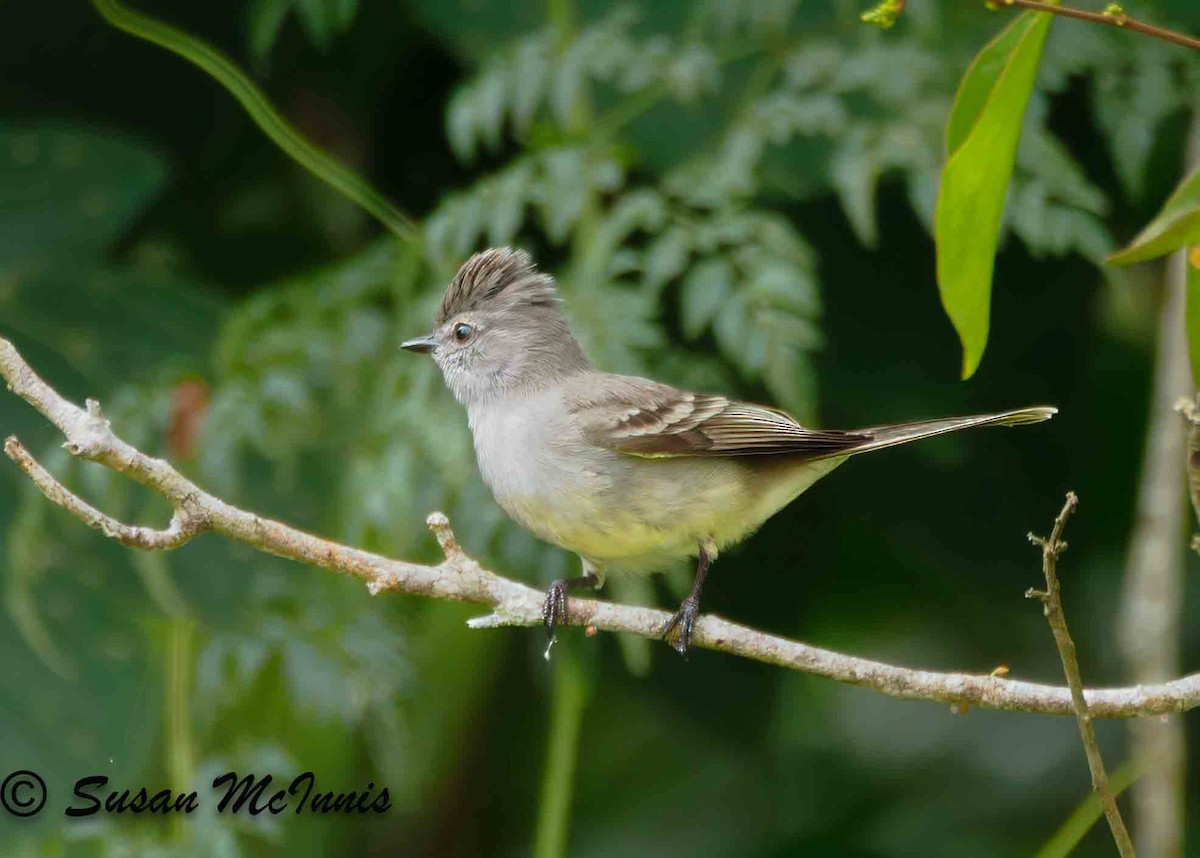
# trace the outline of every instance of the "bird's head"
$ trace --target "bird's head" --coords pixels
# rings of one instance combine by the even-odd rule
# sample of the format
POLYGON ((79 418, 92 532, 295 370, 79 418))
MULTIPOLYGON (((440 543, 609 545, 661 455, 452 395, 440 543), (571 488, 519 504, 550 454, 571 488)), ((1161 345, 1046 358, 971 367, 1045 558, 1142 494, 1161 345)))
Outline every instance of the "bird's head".
POLYGON ((451 391, 465 405, 476 404, 498 396, 536 388, 587 367, 587 362, 570 331, 559 301, 553 278, 538 271, 528 253, 504 247, 485 250, 467 259, 449 285, 441 302, 432 333, 402 343, 403 349, 431 354, 451 391))

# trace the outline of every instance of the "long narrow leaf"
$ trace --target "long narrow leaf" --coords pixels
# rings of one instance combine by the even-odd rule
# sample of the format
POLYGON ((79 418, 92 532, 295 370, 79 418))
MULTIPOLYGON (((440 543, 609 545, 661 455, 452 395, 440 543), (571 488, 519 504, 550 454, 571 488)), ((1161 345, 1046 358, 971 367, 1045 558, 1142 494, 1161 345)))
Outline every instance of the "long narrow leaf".
POLYGON ((1193 384, 1200 384, 1200 245, 1191 248, 1187 262, 1186 297, 1186 327, 1190 360, 1192 371, 1193 384))
POLYGON ((1017 18, 981 50, 968 67, 959 85, 947 124, 946 135, 946 152, 948 157, 959 149, 979 120, 997 82, 1008 63, 1014 51, 1036 23, 1036 19, 1030 14, 1017 18))
POLYGON ((1115 265, 1125 265, 1157 258, 1189 245, 1200 243, 1200 168, 1183 180, 1164 205, 1161 211, 1128 246, 1110 256, 1107 261, 1115 265))
POLYGON ((943 170, 935 220, 938 281, 942 303, 958 333, 963 346, 962 378, 969 378, 977 368, 987 343, 994 260, 1006 195, 1013 168, 1025 109, 1028 103, 1051 18, 1047 13, 1024 13, 984 49, 965 75, 955 101, 948 126, 948 143, 953 147, 943 170))
MULTIPOLYGON (((1065 858, 1070 855, 1079 843, 1104 813, 1098 793, 1091 792, 1081 801, 1058 829, 1036 854, 1036 858, 1065 858)), ((1118 796, 1141 777, 1146 771, 1146 767, 1131 760, 1118 767, 1109 778, 1109 787, 1114 796, 1118 796)))
POLYGON ((357 174, 330 156, 295 129, 273 106, 267 97, 241 69, 224 53, 191 34, 127 8, 115 0, 92 0, 93 5, 104 19, 116 28, 168 50, 196 65, 223 86, 240 102, 252 119, 274 143, 303 167, 369 212, 400 238, 412 240, 418 231, 416 225, 379 192, 357 174))

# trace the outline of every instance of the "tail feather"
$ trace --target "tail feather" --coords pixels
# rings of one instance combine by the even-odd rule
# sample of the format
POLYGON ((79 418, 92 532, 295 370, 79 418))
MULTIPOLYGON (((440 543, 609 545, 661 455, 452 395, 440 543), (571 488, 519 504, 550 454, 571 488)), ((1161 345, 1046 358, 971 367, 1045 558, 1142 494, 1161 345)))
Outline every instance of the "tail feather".
POLYGON ((1017 426, 1038 423, 1049 419, 1057 412, 1057 408, 1050 406, 1036 406, 997 413, 896 424, 857 430, 855 434, 866 436, 871 439, 841 453, 851 455, 895 446, 917 440, 969 428, 981 426, 1017 426))

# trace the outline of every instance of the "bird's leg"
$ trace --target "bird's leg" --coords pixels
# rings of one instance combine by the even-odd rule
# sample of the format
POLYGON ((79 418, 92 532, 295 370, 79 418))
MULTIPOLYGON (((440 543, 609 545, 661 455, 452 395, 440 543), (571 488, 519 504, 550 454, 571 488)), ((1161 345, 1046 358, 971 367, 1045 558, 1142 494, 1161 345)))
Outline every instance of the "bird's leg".
POLYGON ((710 565, 717 556, 717 547, 711 540, 705 540, 700 543, 699 557, 693 585, 690 593, 683 601, 679 609, 668 622, 664 628, 661 637, 669 642, 675 650, 686 657, 690 645, 693 628, 699 613, 699 599, 710 565), (678 633, 672 641, 671 634, 677 629, 678 633))
POLYGON ((585 563, 583 575, 575 578, 561 579, 554 581, 549 588, 542 609, 543 620, 551 645, 554 641, 556 625, 568 621, 568 592, 572 589, 588 588, 597 589, 603 584, 603 577, 585 563))

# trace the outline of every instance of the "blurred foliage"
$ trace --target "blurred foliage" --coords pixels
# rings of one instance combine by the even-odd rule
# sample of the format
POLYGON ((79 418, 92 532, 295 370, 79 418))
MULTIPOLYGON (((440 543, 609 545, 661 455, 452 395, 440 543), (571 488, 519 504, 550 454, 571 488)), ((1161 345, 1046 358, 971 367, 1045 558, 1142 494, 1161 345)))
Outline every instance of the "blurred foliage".
POLYGON ((358 11, 358 0, 251 0, 246 6, 246 32, 248 47, 254 59, 260 63, 265 62, 289 15, 295 14, 310 42, 323 51, 328 51, 336 37, 343 36, 353 23, 358 11))
MULTIPOLYGON (((232 54, 303 132, 422 220, 419 242, 383 237, 260 137, 234 100, 188 63, 111 31, 88 9, 0 6, 0 329, 65 396, 97 395, 122 437, 177 464, 226 500, 369 549, 416 560, 437 558, 423 516, 444 509, 469 551, 490 567, 539 582, 570 573, 574 561, 509 525, 477 477, 464 417, 429 364, 396 352, 398 341, 426 329, 445 281, 473 248, 506 241, 529 247, 559 278, 573 326, 600 367, 779 403, 814 423, 855 425, 1052 400, 1063 408, 1052 428, 956 437, 849 466, 769 523, 713 575, 707 607, 743 622, 890 661, 986 672, 1003 660, 1020 676, 1057 681, 1056 659, 1040 617, 1019 598, 1038 570, 1021 534, 1044 527, 1068 485, 1082 494, 1066 597, 1089 681, 1119 681, 1110 633, 1148 394, 1150 285, 1099 268, 1115 241, 1146 222, 1177 181, 1199 70, 1187 56, 1108 29, 1054 22, 1018 142, 993 299, 993 344, 970 386, 952 378, 956 345, 937 305, 930 234, 950 104, 967 63, 1008 19, 972 5, 911 0, 893 30, 864 26, 857 3, 730 2, 672 3, 254 0, 238 8, 165 2, 143 7, 232 54), (181 418, 200 426, 188 450, 171 446, 181 418)), ((152 560, 114 546, 52 509, 11 469, 0 469, 0 548, 10 623, 0 623, 5 676, 0 765, 39 770, 61 797, 76 777, 102 771, 119 784, 206 785, 219 771, 314 772, 328 789, 387 784, 395 809, 378 819, 197 817, 172 826, 157 820, 0 820, 0 837, 33 854, 527 854, 534 837, 547 735, 572 735, 535 631, 466 632, 464 608, 407 598, 368 599, 361 585, 208 538, 152 560)), ((667 648, 565 635, 561 647, 587 684, 569 838, 571 854, 1025 856, 1047 840, 1088 789, 1070 721, 979 711, 965 717, 702 652, 683 664, 667 648)), ((0 426, 19 435, 80 492, 123 520, 163 522, 168 510, 105 470, 69 461, 44 423, 12 397, 0 398, 0 426)), ((1146 3, 1147 13, 1200 32, 1194 3, 1146 3)), ((613 598, 665 602, 674 596, 618 578, 613 598)), ((1101 736, 1115 764, 1122 731, 1112 724, 1101 736)), ((1094 831, 1079 853, 1109 848, 1094 831)))

